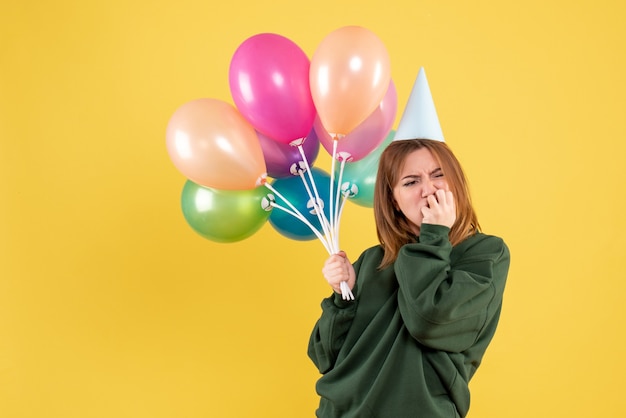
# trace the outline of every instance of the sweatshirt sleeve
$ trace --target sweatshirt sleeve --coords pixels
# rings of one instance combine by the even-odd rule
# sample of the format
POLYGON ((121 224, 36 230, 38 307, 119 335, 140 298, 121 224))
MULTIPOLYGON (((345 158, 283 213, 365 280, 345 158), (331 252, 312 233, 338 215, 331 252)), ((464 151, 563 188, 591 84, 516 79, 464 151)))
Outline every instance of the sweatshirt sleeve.
MULTIPOLYGON (((326 373, 334 367, 337 357, 352 323, 356 313, 356 301, 345 301, 340 294, 334 292, 331 296, 323 300, 321 304, 322 312, 321 316, 315 325, 310 337, 308 349, 308 354, 315 365, 322 374, 326 373)), ((354 265, 358 278, 358 268, 360 264, 360 259, 354 265)), ((353 294, 357 297, 357 283, 352 290, 353 294)))
POLYGON ((481 338, 483 332, 493 332, 492 324, 499 314, 510 260, 509 251, 503 240, 497 237, 480 234, 470 237, 453 249, 448 238, 449 228, 437 225, 423 224, 418 243, 408 244, 401 249, 395 264, 395 271, 399 285, 398 302, 404 322, 412 336, 425 346, 451 352, 463 352, 481 338))

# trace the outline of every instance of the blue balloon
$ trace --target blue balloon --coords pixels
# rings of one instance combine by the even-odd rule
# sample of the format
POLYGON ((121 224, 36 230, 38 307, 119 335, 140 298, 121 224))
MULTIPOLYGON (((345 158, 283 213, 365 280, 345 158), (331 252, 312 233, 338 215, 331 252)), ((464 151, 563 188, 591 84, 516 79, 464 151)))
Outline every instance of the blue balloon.
MULTIPOLYGON (((275 179, 272 186, 303 215, 314 228, 324 235, 323 229, 313 208, 313 202, 306 189, 300 176, 275 179)), ((275 230, 285 237, 296 240, 305 241, 317 238, 315 232, 307 225, 299 219, 279 208, 274 207, 269 217, 269 222, 275 230)), ((326 219, 330 219, 330 175, 318 168, 312 167, 311 172, 326 219)), ((275 196, 276 204, 293 211, 280 197, 275 196)), ((309 173, 305 172, 304 176, 314 197, 314 190, 310 183, 309 173)), ((336 187, 333 192, 336 193, 336 187)))

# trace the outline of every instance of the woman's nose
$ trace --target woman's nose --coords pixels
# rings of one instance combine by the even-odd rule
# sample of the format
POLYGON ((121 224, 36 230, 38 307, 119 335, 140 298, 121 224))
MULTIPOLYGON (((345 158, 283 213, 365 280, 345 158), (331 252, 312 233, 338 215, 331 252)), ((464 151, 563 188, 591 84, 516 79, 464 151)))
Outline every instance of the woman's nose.
POLYGON ((430 179, 426 179, 428 180, 423 181, 422 188, 422 197, 427 197, 435 193, 436 192, 436 188, 433 182, 430 179))

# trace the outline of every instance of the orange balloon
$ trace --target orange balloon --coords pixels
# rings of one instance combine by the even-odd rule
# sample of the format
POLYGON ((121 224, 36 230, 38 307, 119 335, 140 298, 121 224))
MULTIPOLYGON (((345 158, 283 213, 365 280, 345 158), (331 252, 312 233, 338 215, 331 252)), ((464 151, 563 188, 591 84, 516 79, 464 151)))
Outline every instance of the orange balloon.
POLYGON ((239 190, 252 189, 265 182, 266 168, 261 145, 254 129, 232 105, 216 99, 204 98, 186 103, 177 109, 170 119, 167 127, 166 138, 167 149, 171 159, 178 170, 195 183, 208 187, 224 190, 239 190))
POLYGON ((310 84, 313 101, 321 121, 326 131, 333 134, 346 135, 367 118, 379 105, 387 91, 391 77, 389 55, 382 41, 372 32, 364 28, 356 26, 346 26, 332 32, 324 38, 314 53, 310 64, 310 84))

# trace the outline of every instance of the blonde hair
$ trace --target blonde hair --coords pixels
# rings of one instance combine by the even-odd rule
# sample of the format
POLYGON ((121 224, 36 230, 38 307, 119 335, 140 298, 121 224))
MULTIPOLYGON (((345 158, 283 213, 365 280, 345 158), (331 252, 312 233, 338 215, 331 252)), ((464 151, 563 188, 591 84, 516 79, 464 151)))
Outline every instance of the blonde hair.
POLYGON ((379 268, 383 268, 393 263, 403 245, 416 241, 408 220, 396 207, 393 195, 393 190, 399 179, 400 171, 408 155, 416 150, 424 148, 429 150, 435 159, 439 163, 449 187, 455 198, 457 218, 449 233, 449 238, 452 245, 456 245, 481 229, 471 202, 468 184, 461 165, 445 142, 423 139, 411 139, 394 141, 390 143, 381 155, 377 175, 374 194, 374 213, 378 238, 384 249, 384 255, 379 268))

